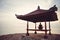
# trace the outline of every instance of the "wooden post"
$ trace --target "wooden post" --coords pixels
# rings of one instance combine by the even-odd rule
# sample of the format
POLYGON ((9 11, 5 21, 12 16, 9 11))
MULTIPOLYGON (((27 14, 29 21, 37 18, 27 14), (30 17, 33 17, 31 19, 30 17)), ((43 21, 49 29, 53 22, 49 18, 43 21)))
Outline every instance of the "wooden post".
POLYGON ((45 35, 47 35, 47 31, 46 20, 45 23, 45 35))
POLYGON ((36 22, 35 25, 35 34, 37 34, 36 29, 36 22))
POLYGON ((50 20, 49 22, 49 35, 51 35, 51 31, 50 24, 50 20))
POLYGON ((27 32, 26 36, 29 36, 28 27, 29 29, 28 20, 27 23, 27 32))
POLYGON ((46 21, 45 22, 45 34, 44 38, 48 38, 47 34, 47 30, 46 21))

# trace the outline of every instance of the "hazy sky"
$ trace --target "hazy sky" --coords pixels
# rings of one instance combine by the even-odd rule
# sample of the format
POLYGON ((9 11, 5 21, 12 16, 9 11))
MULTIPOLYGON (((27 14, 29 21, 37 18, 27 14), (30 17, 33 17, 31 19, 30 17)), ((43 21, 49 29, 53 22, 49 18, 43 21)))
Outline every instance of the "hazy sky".
MULTIPOLYGON (((0 35, 6 34, 19 33, 25 33, 26 31, 26 21, 20 20, 15 17, 15 14, 18 14, 23 15, 32 11, 36 10, 38 5, 39 5, 41 9, 48 9, 54 5, 56 4, 58 8, 58 9, 57 13, 58 17, 59 20, 55 22, 51 22, 52 33, 59 33, 60 35, 60 0, 0 0, 0 35)), ((30 25, 31 27, 29 28, 33 28, 34 24, 32 23, 30 23, 30 25)), ((37 22, 37 24, 38 24, 38 23, 37 22)))

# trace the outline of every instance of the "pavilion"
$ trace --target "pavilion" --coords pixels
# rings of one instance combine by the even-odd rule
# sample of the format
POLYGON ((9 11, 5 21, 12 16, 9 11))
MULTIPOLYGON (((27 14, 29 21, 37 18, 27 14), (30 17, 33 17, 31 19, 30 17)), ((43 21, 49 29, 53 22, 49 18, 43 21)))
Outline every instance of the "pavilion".
POLYGON ((17 18, 23 20, 27 21, 27 35, 26 33, 27 37, 29 35, 29 31, 35 31, 35 34, 37 34, 37 31, 44 31, 45 33, 45 35, 47 35, 47 31, 49 31, 49 34, 51 34, 51 30, 50 23, 52 21, 57 21, 58 20, 57 15, 58 14, 54 11, 57 11, 57 8, 55 4, 54 6, 48 9, 49 10, 40 9, 39 5, 38 8, 32 12, 29 13, 24 15, 16 15, 17 18), (45 22, 45 29, 39 30, 40 29, 36 29, 36 23, 39 22, 45 22), (35 29, 29 29, 29 22, 31 22, 35 23, 35 29), (47 22, 49 22, 49 29, 47 29, 46 21, 47 22))

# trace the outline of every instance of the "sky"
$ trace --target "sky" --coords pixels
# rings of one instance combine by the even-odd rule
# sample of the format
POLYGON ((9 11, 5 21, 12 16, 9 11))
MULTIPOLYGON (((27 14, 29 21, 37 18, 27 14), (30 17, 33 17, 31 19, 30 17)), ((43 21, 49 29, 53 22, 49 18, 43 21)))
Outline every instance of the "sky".
MULTIPOLYGON (((14 34, 14 33, 26 33, 26 25, 27 24, 26 21, 23 20, 20 20, 16 18, 15 14, 18 14, 18 15, 25 15, 25 14, 29 13, 37 9, 38 5, 40 6, 41 9, 45 9, 48 10, 51 7, 55 5, 58 7, 58 11, 55 12, 57 13, 58 16, 58 21, 55 21, 55 22, 51 22, 51 31, 52 31, 52 33, 55 33, 55 34, 60 34, 60 0, 0 0, 0 35, 5 35, 5 34, 14 34)), ((31 25, 29 25, 30 28, 34 28, 34 23, 30 22, 29 24, 31 25)), ((37 27, 39 23, 37 23, 37 27)), ((44 23, 41 23, 44 24, 44 23)), ((47 24, 48 24, 48 23, 47 24)), ((44 26, 44 25, 43 25, 44 26)), ((48 26, 48 25, 47 26, 48 26)))

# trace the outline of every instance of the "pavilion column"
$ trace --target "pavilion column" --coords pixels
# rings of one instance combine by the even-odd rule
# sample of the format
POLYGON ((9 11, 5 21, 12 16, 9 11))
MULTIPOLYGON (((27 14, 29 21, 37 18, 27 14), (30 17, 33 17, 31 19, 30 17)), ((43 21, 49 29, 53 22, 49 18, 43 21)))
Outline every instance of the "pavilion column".
POLYGON ((51 31, 50 22, 49 20, 49 35, 51 35, 51 31))
POLYGON ((27 33, 26 36, 29 36, 29 32, 28 31, 29 25, 28 24, 29 24, 27 20, 27 33))
POLYGON ((45 23, 45 35, 47 35, 47 31, 46 20, 45 23))
POLYGON ((36 29, 36 22, 35 25, 35 34, 37 34, 36 29))
POLYGON ((48 38, 47 34, 47 30, 46 21, 45 22, 45 34, 44 38, 48 38))

